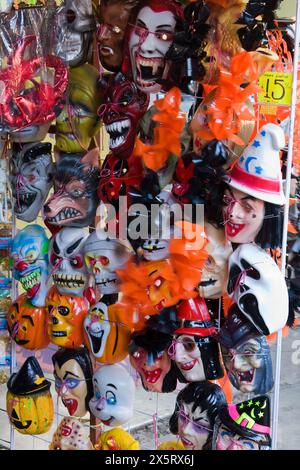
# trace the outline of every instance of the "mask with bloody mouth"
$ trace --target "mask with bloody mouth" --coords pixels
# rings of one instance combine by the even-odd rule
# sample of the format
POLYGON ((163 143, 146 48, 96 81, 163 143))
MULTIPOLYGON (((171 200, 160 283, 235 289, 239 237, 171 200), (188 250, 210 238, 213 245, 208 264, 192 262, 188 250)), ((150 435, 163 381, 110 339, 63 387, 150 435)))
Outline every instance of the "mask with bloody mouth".
POLYGON ((147 0, 142 2, 136 17, 130 24, 128 36, 129 40, 128 44, 133 80, 141 90, 147 93, 158 92, 161 88, 160 80, 167 78, 171 63, 166 60, 166 54, 173 42, 173 35, 177 20, 182 18, 182 6, 171 0, 147 0))
POLYGON ((230 308, 225 325, 221 328, 219 338, 222 350, 224 362, 231 384, 237 389, 244 393, 248 393, 263 394, 269 392, 273 386, 273 376, 271 355, 269 346, 265 337, 257 332, 254 326, 244 318, 236 304, 230 308))
POLYGON ((99 179, 98 160, 98 149, 94 149, 86 154, 62 154, 57 164, 54 179, 54 193, 48 200, 44 206, 44 216, 45 220, 49 226, 61 226, 84 227, 93 224, 94 219, 98 202, 97 191, 97 187, 99 179))
POLYGON ((139 374, 141 378, 142 384, 145 390, 155 392, 163 392, 167 393, 175 390, 177 383, 176 368, 174 364, 170 359, 167 352, 172 340, 172 336, 152 329, 146 329, 145 331, 137 332, 132 335, 132 340, 129 346, 130 362, 139 374))
POLYGON ((49 275, 49 266, 48 253, 49 241, 44 230, 41 226, 33 224, 27 226, 18 233, 14 238, 11 251, 11 255, 13 262, 13 277, 20 282, 27 294, 27 298, 31 301, 32 305, 39 307, 45 306, 45 300, 48 288, 47 284, 49 275))
POLYGON ((110 75, 106 80, 102 79, 101 84, 104 91, 104 104, 100 106, 98 112, 101 117, 110 136, 109 146, 112 153, 120 158, 128 158, 132 153, 137 133, 138 125, 139 121, 146 111, 148 104, 148 96, 139 90, 134 83, 129 81, 123 74, 119 73, 115 76, 110 75))

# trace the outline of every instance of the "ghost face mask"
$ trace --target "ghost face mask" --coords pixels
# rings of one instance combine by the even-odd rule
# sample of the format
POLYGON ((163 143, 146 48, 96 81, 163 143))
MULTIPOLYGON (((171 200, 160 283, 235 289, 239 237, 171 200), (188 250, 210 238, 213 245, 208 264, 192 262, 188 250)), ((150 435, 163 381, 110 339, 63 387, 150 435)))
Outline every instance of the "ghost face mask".
POLYGON ((105 80, 101 82, 104 89, 104 100, 105 104, 101 105, 99 109, 99 115, 101 116, 106 129, 110 136, 109 147, 114 154, 120 158, 128 158, 132 153, 138 128, 139 121, 147 109, 148 99, 147 95, 138 90, 135 84, 125 78, 125 76, 120 73, 114 77, 109 79, 107 84, 105 80))
POLYGON ((229 261, 229 278, 227 288, 228 294, 237 304, 241 312, 257 329, 261 334, 266 335, 272 334, 285 326, 288 316, 288 293, 286 284, 283 276, 275 262, 264 250, 253 244, 242 244, 232 254, 229 261))
POLYGON ((166 60, 165 56, 173 40, 173 34, 175 30, 176 20, 174 14, 170 11, 168 6, 164 6, 163 1, 158 9, 157 2, 153 2, 149 1, 147 6, 142 7, 138 14, 134 25, 131 30, 129 38, 129 47, 131 66, 134 81, 141 90, 147 93, 157 92, 161 89, 161 85, 157 83, 158 80, 166 78, 169 70, 169 64, 166 60), (150 3, 154 3, 153 8, 150 3))
POLYGON ((96 286, 97 286, 101 294, 111 294, 119 292, 119 279, 116 270, 123 268, 133 251, 128 241, 127 242, 116 239, 109 239, 107 233, 96 230, 87 239, 84 246, 84 252, 85 260, 88 270, 94 277, 96 286))
POLYGON ((54 283, 61 294, 69 295, 82 296, 87 280, 87 270, 84 262, 83 251, 83 245, 88 236, 88 232, 80 229, 66 227, 59 231, 51 241, 49 253, 50 259, 50 263, 52 267, 52 275, 54 283))
POLYGON ((249 243, 254 242, 263 224, 265 212, 265 205, 264 201, 255 198, 245 193, 233 188, 229 188, 225 190, 224 199, 224 204, 223 213, 226 237, 230 242, 239 244, 244 243, 249 243))
POLYGON ((135 387, 133 379, 124 367, 118 364, 101 366, 96 371, 93 376, 94 395, 89 404, 90 409, 94 416, 101 420, 101 422, 107 426, 118 426, 123 424, 130 420, 133 415, 133 410, 135 395, 135 387))
POLYGON ((10 180, 14 202, 14 211, 18 219, 28 222, 31 222, 36 219, 40 210, 47 197, 52 184, 52 179, 54 170, 51 155, 51 143, 31 143, 22 145, 18 144, 13 144, 12 149, 12 156, 10 162, 10 180))
POLYGON ((23 229, 14 237, 11 251, 11 255, 13 262, 13 277, 20 282, 27 294, 28 298, 34 306, 40 307, 45 306, 45 299, 47 292, 47 284, 49 273, 49 266, 48 255, 49 241, 43 228, 37 225, 29 225, 23 229))
POLYGON ((82 65, 88 60, 92 42, 93 32, 95 29, 95 21, 92 10, 92 0, 66 0, 64 7, 58 11, 58 22, 59 36, 57 42, 57 49, 56 53, 66 62, 69 67, 76 67, 82 65))
POLYGON ((226 291, 226 287, 228 271, 228 259, 232 252, 231 244, 225 238, 224 230, 217 229, 207 222, 205 224, 205 231, 208 238, 208 243, 206 246, 206 250, 209 255, 202 271, 201 282, 199 285, 199 295, 205 298, 216 299, 221 297, 226 291))

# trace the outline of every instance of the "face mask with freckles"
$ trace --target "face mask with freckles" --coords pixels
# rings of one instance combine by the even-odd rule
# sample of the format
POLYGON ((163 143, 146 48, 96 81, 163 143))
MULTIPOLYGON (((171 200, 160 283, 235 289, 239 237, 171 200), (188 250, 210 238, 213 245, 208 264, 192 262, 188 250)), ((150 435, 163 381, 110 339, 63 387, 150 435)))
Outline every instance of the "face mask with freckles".
POLYGON ((178 434, 186 450, 201 450, 212 432, 212 427, 210 422, 207 416, 207 412, 205 409, 203 412, 199 406, 194 409, 195 403, 190 403, 188 404, 183 402, 178 412, 178 434))
POLYGON ((245 193, 233 188, 229 188, 225 190, 224 199, 223 215, 226 237, 230 242, 240 244, 250 243, 254 242, 263 224, 265 212, 265 205, 264 201, 255 198, 245 193))

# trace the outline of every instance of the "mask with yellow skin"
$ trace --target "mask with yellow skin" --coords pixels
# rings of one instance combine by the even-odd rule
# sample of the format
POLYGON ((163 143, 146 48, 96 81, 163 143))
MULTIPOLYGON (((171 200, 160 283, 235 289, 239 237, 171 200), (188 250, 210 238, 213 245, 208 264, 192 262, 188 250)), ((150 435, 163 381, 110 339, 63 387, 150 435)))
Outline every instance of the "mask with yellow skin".
POLYGON ((81 152, 88 149, 92 139, 96 134, 100 127, 101 122, 97 112, 98 108, 101 103, 101 94, 98 85, 99 74, 96 68, 89 64, 84 64, 82 66, 70 69, 69 78, 68 96, 63 110, 58 117, 56 123, 56 146, 61 152, 70 153, 74 153, 81 152))

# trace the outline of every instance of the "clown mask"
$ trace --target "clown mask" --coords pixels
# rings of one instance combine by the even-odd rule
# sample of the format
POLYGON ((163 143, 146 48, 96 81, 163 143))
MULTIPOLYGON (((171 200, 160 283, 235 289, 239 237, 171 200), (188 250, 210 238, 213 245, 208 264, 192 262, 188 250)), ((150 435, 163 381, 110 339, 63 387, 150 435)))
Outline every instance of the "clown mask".
POLYGON ((97 38, 99 58, 103 67, 110 71, 115 72, 119 70, 122 64, 123 58, 123 48, 124 36, 130 13, 133 7, 137 6, 138 0, 102 0, 98 9, 98 19, 99 23, 97 30, 97 38))
POLYGON ((176 19, 173 13, 172 2, 159 2, 155 0, 149 0, 143 4, 137 15, 134 26, 131 27, 129 38, 129 49, 132 73, 134 81, 141 90, 147 93, 153 93, 158 91, 162 88, 158 81, 162 79, 166 79, 170 66, 165 57, 167 52, 171 45, 173 40, 173 34, 175 30, 176 19))
POLYGON ((49 313, 48 330, 48 334, 51 342, 59 346, 67 348, 76 348, 83 344, 83 322, 88 310, 88 306, 87 302, 84 298, 60 295, 56 287, 52 287, 47 296, 46 300, 46 304, 49 313))
POLYGON ((56 226, 86 227, 94 222, 98 200, 97 193, 97 187, 99 179, 99 172, 97 167, 98 161, 98 148, 85 154, 65 154, 61 156, 57 164, 54 179, 54 193, 46 202, 44 206, 43 214, 48 224, 56 226))
POLYGON ((36 219, 47 197, 52 184, 52 180, 54 169, 51 156, 51 143, 33 143, 22 145, 14 143, 12 147, 12 156, 10 162, 10 182, 12 190, 12 194, 14 199, 14 211, 18 219, 28 222, 31 222, 36 219))
POLYGON ((13 277, 20 282, 22 286, 26 291, 28 298, 34 306, 40 307, 45 306, 45 299, 47 292, 47 284, 49 273, 49 268, 48 253, 49 241, 43 228, 37 225, 29 225, 23 229, 14 237, 11 252, 11 256, 13 263, 13 277))
POLYGON ((75 153, 87 151, 92 139, 96 134, 100 127, 100 119, 96 112, 102 101, 98 82, 99 74, 95 67, 89 64, 85 64, 81 66, 71 69, 69 75, 68 97, 64 109, 57 118, 56 127, 56 146, 61 152, 70 153, 75 153))
POLYGON ((80 229, 65 227, 56 234, 52 240, 50 246, 49 255, 52 268, 52 275, 54 283, 57 287, 59 292, 64 295, 73 295, 81 297, 83 293, 87 279, 87 270, 84 262, 83 251, 83 245, 88 236, 88 232, 80 229))
POLYGON ((132 378, 124 366, 117 364, 112 365, 105 365, 96 370, 93 376, 94 395, 90 402, 90 407, 91 411, 95 417, 101 420, 101 422, 107 426, 117 426, 125 423, 131 419, 133 415, 133 410, 135 395, 135 385, 132 378))
POLYGON ((107 82, 104 78, 101 83, 104 89, 104 104, 99 107, 99 115, 101 116, 107 132, 110 136, 109 147, 113 154, 121 158, 128 158, 132 153, 138 128, 139 121, 147 109, 148 101, 147 95, 138 90, 135 84, 126 79, 125 76, 120 73, 114 77, 110 76, 107 82))

